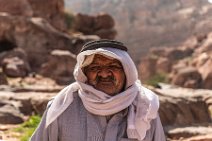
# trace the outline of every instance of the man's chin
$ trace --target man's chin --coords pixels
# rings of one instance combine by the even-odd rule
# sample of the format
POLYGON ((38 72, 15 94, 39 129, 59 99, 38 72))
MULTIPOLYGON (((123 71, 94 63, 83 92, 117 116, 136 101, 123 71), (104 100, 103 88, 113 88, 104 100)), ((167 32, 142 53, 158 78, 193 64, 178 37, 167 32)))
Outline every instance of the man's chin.
POLYGON ((113 86, 96 86, 96 89, 105 93, 109 95, 114 95, 115 92, 112 90, 114 89, 113 86))

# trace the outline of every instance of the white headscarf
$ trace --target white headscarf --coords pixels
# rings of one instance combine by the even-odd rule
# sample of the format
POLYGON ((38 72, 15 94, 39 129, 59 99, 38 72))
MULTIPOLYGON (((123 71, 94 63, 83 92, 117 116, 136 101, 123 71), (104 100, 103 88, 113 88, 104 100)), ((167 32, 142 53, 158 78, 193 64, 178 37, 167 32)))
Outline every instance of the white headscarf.
POLYGON ((94 114, 99 115, 105 116, 114 114, 120 111, 129 107, 127 132, 128 138, 137 139, 141 141, 145 138, 146 132, 150 127, 150 121, 156 117, 159 106, 158 97, 154 93, 147 89, 143 87, 138 79, 138 75, 136 67, 128 53, 119 49, 111 48, 100 48, 93 50, 87 50, 80 53, 77 57, 77 63, 75 67, 74 75, 76 82, 70 85, 63 90, 57 95, 48 111, 47 115, 47 119, 46 126, 50 124, 71 104, 73 100, 73 92, 78 91, 79 95, 82 100, 83 104, 88 111, 94 114), (83 72, 81 68, 86 56, 92 55, 93 54, 101 54, 119 60, 122 64, 126 77, 126 85, 124 91, 114 96, 110 96, 105 93, 101 91, 97 90, 91 86, 86 84, 87 78, 83 72))

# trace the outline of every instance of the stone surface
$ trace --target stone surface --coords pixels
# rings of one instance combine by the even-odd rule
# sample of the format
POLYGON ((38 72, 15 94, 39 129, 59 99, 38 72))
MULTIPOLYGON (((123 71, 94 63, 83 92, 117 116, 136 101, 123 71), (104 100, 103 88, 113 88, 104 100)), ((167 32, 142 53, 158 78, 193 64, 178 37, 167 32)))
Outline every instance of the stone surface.
POLYGON ((67 29, 65 21, 64 8, 64 1, 62 0, 11 0, 3 1, 5 0, 0 0, 0 12, 4 12, 8 13, 12 15, 31 17, 41 17, 47 20, 53 26, 57 29, 61 31, 65 31, 67 29))
MULTIPOLYGON (((211 20, 212 5, 206 0, 205 1, 193 0, 188 0, 184 1, 180 0, 171 1, 167 0, 154 0, 146 1, 134 0, 133 2, 129 1, 115 0, 109 0, 105 1, 101 0, 87 0, 86 2, 83 0, 66 0, 66 7, 77 13, 97 14, 103 11, 108 13, 113 16, 116 23, 115 27, 118 33, 116 39, 125 42, 130 49, 128 50, 132 55, 133 59, 137 62, 139 61, 139 57, 145 56, 149 49, 153 47, 160 47, 165 46, 172 47, 176 47, 188 38, 193 35, 199 35, 199 34, 211 32, 212 27, 211 20)), ((195 41, 191 43, 195 46, 195 41)))
POLYGON ((210 32, 209 34, 205 34, 191 37, 181 45, 176 48, 167 48, 169 47, 151 49, 151 50, 147 57, 142 57, 139 66, 143 67, 138 67, 139 75, 142 80, 147 81, 154 75, 162 73, 166 74, 167 78, 170 83, 184 87, 191 88, 195 88, 212 89, 212 82, 211 77, 212 69, 211 64, 212 66, 212 54, 210 46, 211 46, 210 42, 212 41, 212 36, 210 32), (153 61, 149 58, 153 58, 157 59, 156 65, 151 62, 153 61))
POLYGON ((157 70, 157 72, 162 73, 169 73, 171 71, 172 63, 168 58, 162 58, 162 57, 158 59, 157 62, 156 66, 157 70))
POLYGON ((75 31, 77 31, 81 32, 86 35, 97 35, 101 38, 110 39, 114 39, 117 33, 115 29, 114 28, 115 23, 113 19, 110 15, 104 13, 100 14, 95 15, 97 16, 92 16, 84 14, 80 14, 80 13, 76 15, 73 27, 75 31))
POLYGON ((12 105, 8 104, 7 105, 5 104, 6 105, 1 105, 0 110, 0 123, 3 124, 18 124, 23 122, 24 120, 22 116, 21 117, 21 112, 12 105))
POLYGON ((192 67, 186 67, 178 70, 177 71, 177 72, 174 77, 173 75, 172 84, 174 84, 190 88, 200 88, 201 86, 201 84, 202 80, 201 75, 196 68, 192 67))
POLYGON ((206 140, 210 141, 207 139, 211 139, 211 137, 209 138, 208 134, 209 135, 212 134, 212 127, 198 126, 193 126, 188 127, 180 127, 172 129, 171 128, 168 132, 169 139, 170 137, 173 140, 193 141, 204 141, 206 140), (199 136, 197 137, 194 136, 199 136), (201 139, 206 139, 204 140, 201 139), (185 139, 182 139, 183 138, 185 139))
POLYGON ((50 56, 48 58, 47 62, 43 64, 42 69, 41 67, 40 74, 42 74, 44 76, 52 78, 59 84, 69 84, 74 81, 73 75, 74 67, 76 63, 76 56, 67 51, 57 50, 53 50, 55 51, 52 51, 50 56))
POLYGON ((0 85, 7 85, 8 83, 6 76, 3 72, 2 68, 0 68, 0 85))
POLYGON ((34 12, 33 11, 28 1, 26 0, 10 0, 4 1, 6 0, 0 0, 0 12, 5 12, 9 13, 13 15, 28 16, 32 16, 34 12))
POLYGON ((0 106, 1 119, 0 123, 3 124, 10 124, 21 123, 25 120, 22 115, 29 116, 33 114, 37 114, 42 115, 46 108, 47 104, 47 103, 52 97, 56 95, 56 92, 50 92, 52 93, 44 92, 22 92, 16 93, 4 91, 1 91, 0 94, 1 101, 0 102, 1 103, 0 106), (7 121, 6 117, 11 116, 11 120, 10 117, 7 121))
POLYGON ((149 79, 151 77, 156 73, 156 71, 155 67, 157 62, 157 58, 151 57, 152 56, 143 58, 142 59, 138 67, 139 71, 139 76, 141 80, 145 81, 149 79))
MULTIPOLYGON (((2 44, 3 40, 6 40, 7 42, 15 44, 16 48, 20 48, 24 50, 27 55, 27 59, 29 63, 32 70, 36 72, 46 60, 47 59, 47 55, 54 49, 58 49, 69 50, 70 52, 74 49, 72 43, 72 39, 66 34, 60 32, 53 27, 45 20, 41 18, 27 18, 15 16, 5 15, 0 14, 0 47, 2 44)), ((10 47, 9 49, 12 50, 14 47, 10 47)))
POLYGON ((210 90, 196 90, 185 88, 178 87, 174 87, 169 85, 164 85, 166 86, 161 86, 162 89, 153 89, 153 91, 157 93, 159 95, 160 101, 160 108, 159 112, 160 114, 161 120, 164 126, 176 125, 177 126, 188 126, 192 124, 211 123, 211 119, 209 107, 210 103, 209 101, 212 100, 212 91, 210 90))
POLYGON ((27 76, 30 70, 30 68, 28 62, 23 62, 25 61, 17 57, 12 57, 10 58, 4 58, 2 62, 3 70, 6 75, 12 77, 23 77, 27 76))
POLYGON ((210 133, 207 135, 202 135, 196 136, 183 140, 184 141, 211 141, 212 139, 212 134, 210 133))

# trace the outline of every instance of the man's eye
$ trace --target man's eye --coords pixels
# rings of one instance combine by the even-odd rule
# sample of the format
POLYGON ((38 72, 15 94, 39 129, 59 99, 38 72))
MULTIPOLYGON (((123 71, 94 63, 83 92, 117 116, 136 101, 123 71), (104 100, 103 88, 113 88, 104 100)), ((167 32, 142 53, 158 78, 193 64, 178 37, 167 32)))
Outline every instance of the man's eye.
POLYGON ((93 67, 89 67, 90 72, 91 71, 95 71, 99 70, 99 67, 97 66, 91 66, 93 67))
POLYGON ((118 70, 122 69, 122 67, 117 65, 113 65, 109 66, 109 68, 114 70, 118 70))

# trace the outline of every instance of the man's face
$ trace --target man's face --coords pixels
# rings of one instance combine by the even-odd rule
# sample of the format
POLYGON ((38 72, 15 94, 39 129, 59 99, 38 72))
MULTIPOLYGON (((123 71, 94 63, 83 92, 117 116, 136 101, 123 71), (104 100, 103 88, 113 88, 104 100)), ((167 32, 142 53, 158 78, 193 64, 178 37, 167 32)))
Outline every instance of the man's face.
POLYGON ((110 95, 115 95, 123 90, 125 83, 125 79, 126 79, 124 71, 122 66, 120 62, 116 59, 111 59, 101 55, 96 54, 98 55, 95 55, 92 63, 84 68, 84 72, 87 77, 87 83, 92 86, 96 89, 104 92, 110 95))

